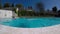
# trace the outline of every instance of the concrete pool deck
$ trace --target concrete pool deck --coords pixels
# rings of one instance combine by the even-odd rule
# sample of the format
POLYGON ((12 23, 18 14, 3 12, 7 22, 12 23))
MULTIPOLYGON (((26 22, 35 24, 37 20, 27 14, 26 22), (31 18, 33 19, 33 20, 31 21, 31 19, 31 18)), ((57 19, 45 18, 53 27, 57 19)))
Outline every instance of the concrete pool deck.
POLYGON ((47 27, 37 28, 20 28, 12 27, 1 25, 0 26, 0 34, 60 34, 60 24, 58 25, 51 26, 47 27))

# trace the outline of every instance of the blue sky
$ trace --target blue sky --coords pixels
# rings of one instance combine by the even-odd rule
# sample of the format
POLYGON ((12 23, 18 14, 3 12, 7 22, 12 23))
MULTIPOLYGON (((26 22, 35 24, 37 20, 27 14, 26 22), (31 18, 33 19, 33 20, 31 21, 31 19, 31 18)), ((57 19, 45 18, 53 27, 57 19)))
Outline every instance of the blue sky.
POLYGON ((60 9, 60 0, 2 0, 2 4, 4 4, 6 2, 12 3, 16 4, 19 3, 24 5, 24 7, 33 6, 31 7, 35 8, 35 4, 39 2, 45 3, 44 4, 45 9, 52 9, 53 6, 57 6, 58 9, 60 9))

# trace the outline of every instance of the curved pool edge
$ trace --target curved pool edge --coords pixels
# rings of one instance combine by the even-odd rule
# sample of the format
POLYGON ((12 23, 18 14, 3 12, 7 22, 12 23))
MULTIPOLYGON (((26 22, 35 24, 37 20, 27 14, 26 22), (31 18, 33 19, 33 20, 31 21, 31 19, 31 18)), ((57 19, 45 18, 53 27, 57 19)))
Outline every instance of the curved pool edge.
POLYGON ((41 28, 39 29, 44 28, 48 28, 53 27, 60 26, 60 24, 50 26, 42 27, 31 28, 27 28, 19 27, 15 27, 4 25, 0 24, 0 27, 7 27, 12 28, 16 28, 21 29, 19 28, 26 29, 32 29, 41 28))
POLYGON ((18 28, 12 27, 1 25, 0 26, 0 34, 6 34, 4 33, 11 34, 34 34, 32 33, 37 34, 41 34, 39 33, 44 34, 59 34, 60 32, 60 23, 59 25, 49 26, 49 27, 37 28, 18 28))

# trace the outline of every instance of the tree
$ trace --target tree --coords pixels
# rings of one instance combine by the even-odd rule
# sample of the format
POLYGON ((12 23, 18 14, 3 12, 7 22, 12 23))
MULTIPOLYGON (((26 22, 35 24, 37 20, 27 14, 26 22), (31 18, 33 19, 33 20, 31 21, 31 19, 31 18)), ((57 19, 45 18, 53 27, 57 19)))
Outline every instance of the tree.
POLYGON ((2 4, 0 4, 0 10, 2 8, 2 4))
POLYGON ((60 13, 60 10, 57 12, 60 13))
POLYGON ((58 15, 60 15, 60 9, 58 12, 58 15))
POLYGON ((22 10, 18 12, 19 17, 20 15, 25 16, 26 16, 26 10, 22 10))
POLYGON ((16 9, 15 7, 13 10, 17 15, 16 9))
POLYGON ((11 7, 14 7, 14 4, 12 4, 11 7))
POLYGON ((32 6, 28 6, 28 9, 32 9, 32 6))
POLYGON ((10 7, 10 4, 9 3, 5 3, 4 6, 4 8, 9 7, 10 7))
POLYGON ((16 6, 14 7, 21 8, 22 8, 22 4, 16 4, 16 6))
POLYGON ((37 7, 41 13, 42 12, 44 11, 44 7, 43 3, 37 3, 37 7))
POLYGON ((16 4, 15 7, 18 8, 18 16, 20 16, 20 13, 22 10, 23 5, 21 4, 16 4))
POLYGON ((40 11, 40 15, 45 15, 45 13, 43 12, 45 12, 44 8, 44 4, 42 3, 37 3, 36 5, 38 10, 40 11))
POLYGON ((1 0, 0 1, 0 10, 2 7, 1 0))
POLYGON ((28 16, 32 16, 33 15, 33 11, 32 8, 33 10, 32 6, 28 6, 28 8, 27 12, 28 16))
POLYGON ((52 9, 54 17, 55 16, 57 15, 57 7, 55 5, 52 9))
POLYGON ((52 9, 53 12, 56 12, 57 11, 57 7, 55 5, 52 9))
POLYGON ((56 13, 55 17, 60 17, 60 10, 58 10, 57 15, 56 13))

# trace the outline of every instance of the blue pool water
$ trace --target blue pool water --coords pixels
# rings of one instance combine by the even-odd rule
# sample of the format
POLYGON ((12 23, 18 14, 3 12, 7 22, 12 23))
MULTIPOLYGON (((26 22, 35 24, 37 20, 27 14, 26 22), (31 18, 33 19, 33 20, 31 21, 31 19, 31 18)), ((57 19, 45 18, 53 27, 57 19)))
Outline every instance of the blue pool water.
POLYGON ((45 27, 55 25, 60 24, 60 18, 52 17, 48 17, 50 18, 44 17, 46 18, 22 18, 10 19, 0 19, 0 24, 1 24, 9 26, 15 27, 28 28, 34 28, 41 27, 45 27))

